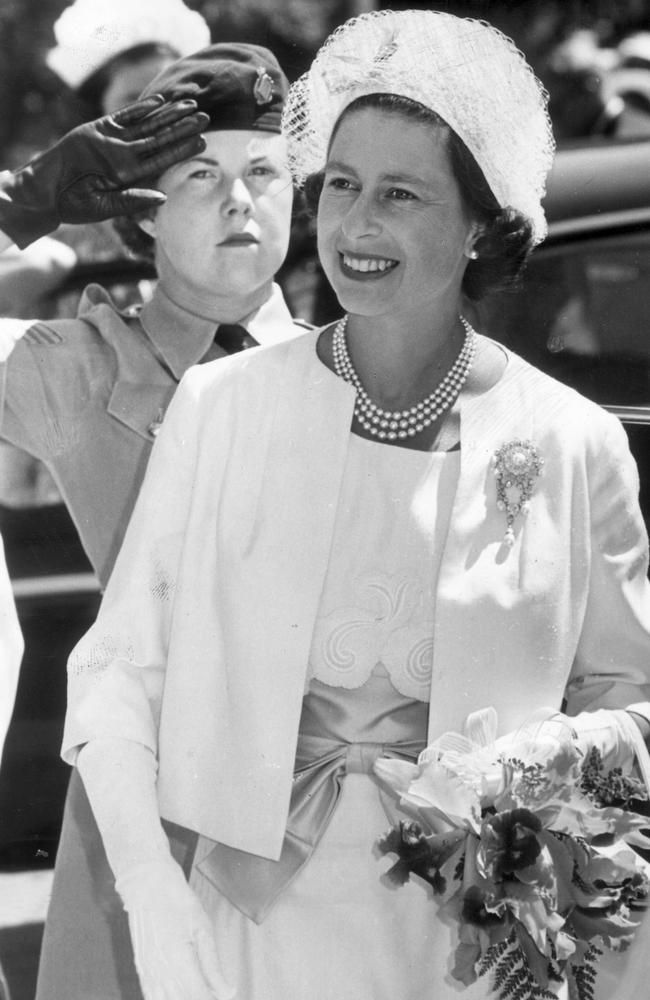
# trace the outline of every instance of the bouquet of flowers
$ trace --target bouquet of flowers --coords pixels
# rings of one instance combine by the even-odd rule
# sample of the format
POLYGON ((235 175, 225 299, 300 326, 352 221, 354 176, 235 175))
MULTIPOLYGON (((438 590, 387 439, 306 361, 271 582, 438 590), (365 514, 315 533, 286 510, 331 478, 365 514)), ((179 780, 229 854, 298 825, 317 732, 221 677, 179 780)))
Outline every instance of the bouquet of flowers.
POLYGON ((399 797, 402 810, 410 818, 397 824, 379 843, 380 852, 397 854, 398 860, 384 877, 392 885, 404 884, 413 873, 426 881, 459 928, 452 975, 465 986, 488 974, 494 995, 502 1000, 556 1000, 552 985, 568 979, 571 995, 579 1000, 593 1000, 597 961, 605 948, 623 950, 633 938, 650 885, 641 859, 628 845, 650 846, 641 829, 650 825, 650 820, 631 811, 630 803, 648 797, 641 783, 617 770, 606 771, 597 750, 583 758, 566 727, 549 737, 547 726, 536 735, 534 722, 514 736, 496 741, 497 717, 493 708, 469 716, 465 735, 447 733, 422 753, 417 764, 382 758, 374 766, 380 782, 399 797))

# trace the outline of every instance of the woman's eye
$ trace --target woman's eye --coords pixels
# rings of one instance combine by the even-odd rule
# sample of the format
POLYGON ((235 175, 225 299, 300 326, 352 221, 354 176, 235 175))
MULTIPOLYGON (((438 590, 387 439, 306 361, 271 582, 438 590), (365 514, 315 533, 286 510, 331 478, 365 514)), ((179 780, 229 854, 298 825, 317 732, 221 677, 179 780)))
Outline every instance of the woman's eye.
POLYGON ((394 200, 416 200, 416 195, 405 189, 393 188, 388 191, 388 197, 394 200))
POLYGON ((207 169, 200 169, 192 172, 189 176, 193 179, 204 179, 211 178, 215 176, 214 171, 207 169))
POLYGON ((274 174, 274 170, 270 166, 266 165, 258 165, 251 169, 251 174, 255 176, 268 176, 274 174))
POLYGON ((331 177, 326 180, 326 186, 335 190, 345 191, 353 189, 353 185, 351 181, 343 177, 331 177))

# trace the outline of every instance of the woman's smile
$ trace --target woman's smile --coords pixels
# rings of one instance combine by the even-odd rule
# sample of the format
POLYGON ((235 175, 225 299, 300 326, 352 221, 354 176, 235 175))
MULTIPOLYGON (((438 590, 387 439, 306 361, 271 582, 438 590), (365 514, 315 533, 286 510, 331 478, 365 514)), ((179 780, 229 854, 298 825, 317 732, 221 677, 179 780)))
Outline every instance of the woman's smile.
POLYGON ((346 276, 358 280, 363 280, 381 278, 396 268, 400 264, 398 260, 383 257, 359 255, 342 252, 339 256, 341 269, 346 276))

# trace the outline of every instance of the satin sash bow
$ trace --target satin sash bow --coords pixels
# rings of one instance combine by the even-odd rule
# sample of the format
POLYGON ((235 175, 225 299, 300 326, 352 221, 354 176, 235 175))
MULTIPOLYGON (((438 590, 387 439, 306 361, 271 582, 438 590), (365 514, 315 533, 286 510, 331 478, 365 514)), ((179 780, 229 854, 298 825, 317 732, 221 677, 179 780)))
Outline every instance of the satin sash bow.
POLYGON ((197 867, 200 872, 245 915, 257 923, 261 923, 284 891, 307 862, 321 838, 335 810, 345 775, 351 773, 371 773, 374 762, 380 757, 396 757, 414 761, 425 746, 422 740, 409 740, 392 743, 361 742, 347 743, 324 737, 300 735, 298 743, 294 779, 286 831, 280 858, 274 861, 217 843, 197 867))

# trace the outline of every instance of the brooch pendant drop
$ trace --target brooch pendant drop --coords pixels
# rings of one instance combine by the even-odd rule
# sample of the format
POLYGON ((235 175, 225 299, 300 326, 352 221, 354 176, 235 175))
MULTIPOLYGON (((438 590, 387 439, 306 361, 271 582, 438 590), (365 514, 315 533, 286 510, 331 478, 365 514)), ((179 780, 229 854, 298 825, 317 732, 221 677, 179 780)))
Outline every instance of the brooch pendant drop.
POLYGON ((514 544, 515 538, 513 524, 518 515, 526 516, 529 511, 531 497, 536 478, 540 475, 544 464, 537 448, 528 440, 514 440, 501 446, 494 455, 494 472, 497 489, 497 508, 505 512, 507 525, 503 543, 510 547, 514 544))

